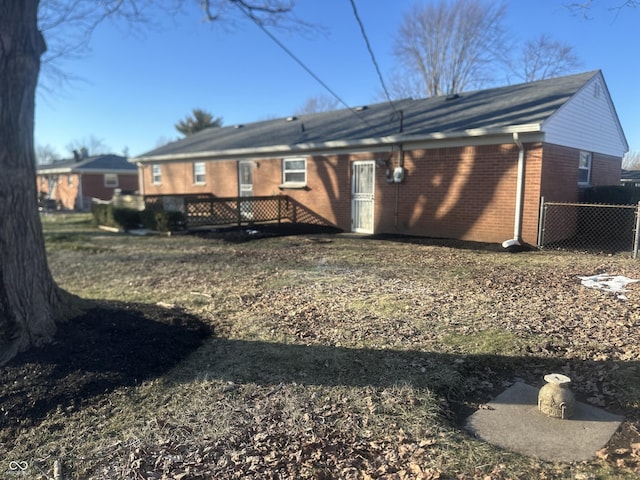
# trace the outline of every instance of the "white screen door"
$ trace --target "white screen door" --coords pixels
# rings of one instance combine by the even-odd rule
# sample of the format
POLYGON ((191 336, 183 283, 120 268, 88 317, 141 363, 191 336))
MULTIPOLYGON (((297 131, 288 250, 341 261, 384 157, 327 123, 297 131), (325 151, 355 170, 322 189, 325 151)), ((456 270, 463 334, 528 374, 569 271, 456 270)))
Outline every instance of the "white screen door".
POLYGON ((352 178, 352 231, 359 233, 373 233, 374 227, 374 194, 375 184, 374 180, 375 170, 375 161, 357 161, 352 164, 353 173, 352 178))
MULTIPOLYGON (((239 197, 253 197, 253 171, 254 161, 240 161, 238 165, 239 171, 238 170, 239 188, 239 197)), ((241 200, 240 210, 243 220, 249 220, 253 219, 253 214, 252 203, 249 201, 242 202, 241 200)))

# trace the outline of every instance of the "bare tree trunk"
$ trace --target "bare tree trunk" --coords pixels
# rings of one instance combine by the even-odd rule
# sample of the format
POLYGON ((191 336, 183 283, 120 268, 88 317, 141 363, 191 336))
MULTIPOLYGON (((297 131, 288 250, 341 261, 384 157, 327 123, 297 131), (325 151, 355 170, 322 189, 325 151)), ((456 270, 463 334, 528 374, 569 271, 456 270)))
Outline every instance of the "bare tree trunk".
POLYGON ((37 205, 34 144, 33 140, 35 92, 40 66, 40 57, 47 47, 37 25, 38 0, 1 0, 0 5, 0 364, 27 348, 50 341, 56 330, 55 319, 59 310, 61 294, 50 273, 47 262, 43 235, 37 205))

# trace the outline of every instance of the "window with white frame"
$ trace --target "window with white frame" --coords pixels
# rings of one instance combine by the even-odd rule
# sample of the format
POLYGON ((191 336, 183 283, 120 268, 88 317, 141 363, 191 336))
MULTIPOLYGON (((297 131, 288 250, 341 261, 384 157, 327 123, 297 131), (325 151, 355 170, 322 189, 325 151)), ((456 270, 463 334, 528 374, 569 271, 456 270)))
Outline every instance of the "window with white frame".
POLYGON ((107 173, 105 174, 104 175, 104 183, 105 187, 114 188, 118 187, 118 175, 116 174, 111 173, 107 173))
POLYGON ((156 185, 162 184, 161 183, 162 178, 161 173, 161 166, 157 164, 153 164, 155 165, 152 165, 152 183, 156 185))
POLYGON ((307 179, 306 158, 290 158, 288 159, 283 159, 282 167, 283 177, 283 185, 306 185, 307 179))
POLYGON ((592 153, 588 152, 580 151, 578 183, 581 184, 589 184, 590 180, 592 160, 592 153))
POLYGON ((195 162, 193 165, 193 184, 205 184, 206 174, 206 168, 204 162, 195 162))

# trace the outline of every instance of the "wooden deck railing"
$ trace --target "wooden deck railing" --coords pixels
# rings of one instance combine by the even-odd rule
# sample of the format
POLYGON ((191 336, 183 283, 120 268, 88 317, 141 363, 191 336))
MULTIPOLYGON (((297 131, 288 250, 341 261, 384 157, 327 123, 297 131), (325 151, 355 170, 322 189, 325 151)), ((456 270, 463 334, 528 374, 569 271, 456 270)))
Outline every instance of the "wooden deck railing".
POLYGON ((207 194, 198 195, 170 195, 144 196, 146 209, 156 209, 168 211, 178 211, 184 214, 187 228, 223 225, 238 225, 260 223, 281 223, 286 222, 295 223, 328 224, 326 220, 319 216, 290 197, 285 195, 245 197, 217 197, 207 194))

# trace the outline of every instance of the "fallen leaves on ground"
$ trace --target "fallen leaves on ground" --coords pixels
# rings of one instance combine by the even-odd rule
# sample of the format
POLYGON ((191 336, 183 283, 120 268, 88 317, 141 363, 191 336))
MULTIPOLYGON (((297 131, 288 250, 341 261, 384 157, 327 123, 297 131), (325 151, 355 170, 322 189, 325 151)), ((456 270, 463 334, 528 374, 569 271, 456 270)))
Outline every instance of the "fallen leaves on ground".
MULTIPOLYGON (((640 284, 629 284, 626 301, 608 293, 583 287, 578 277, 606 272, 640 279, 638 263, 613 258, 527 253, 517 256, 473 247, 344 239, 319 243, 303 237, 260 241, 253 245, 189 239, 135 239, 115 245, 99 237, 91 240, 110 246, 91 255, 60 249, 49 259, 61 285, 122 299, 148 297, 164 304, 173 318, 182 311, 211 323, 220 346, 228 345, 231 357, 209 359, 194 370, 224 384, 216 391, 188 392, 186 401, 214 402, 226 396, 236 396, 230 434, 203 436, 197 432, 198 423, 179 422, 179 407, 159 408, 145 419, 148 428, 140 438, 101 452, 88 473, 95 478, 183 480, 206 478, 237 479, 424 479, 501 480, 514 477, 514 468, 501 452, 492 451, 489 462, 477 463, 467 458, 453 458, 457 439, 407 433, 393 424, 399 411, 416 409, 412 401, 391 407, 383 429, 368 437, 359 422, 386 414, 384 400, 357 398, 359 386, 381 390, 394 381, 406 381, 411 389, 433 389, 441 402, 435 423, 444 422, 452 432, 470 410, 482 408, 517 377, 539 387, 551 367, 569 376, 578 399, 626 416, 622 429, 581 473, 534 462, 526 467, 532 478, 592 478, 591 466, 605 465, 633 479, 640 465, 639 403, 640 386, 640 284), (278 418, 277 400, 295 384, 352 387, 352 398, 308 409, 302 394, 295 399, 300 419, 296 428, 278 418), (247 374, 243 365, 233 371, 237 344, 252 346, 253 362, 277 380, 251 378, 244 383, 228 376, 247 374), (266 355, 271 344, 293 355, 288 363, 266 355), (304 365, 306 352, 329 351, 319 364, 304 365), (336 357, 359 354, 346 368, 336 357), (362 412, 355 412, 354 402, 361 401, 362 412)), ((69 412, 48 407, 42 411, 60 416, 60 425, 71 420, 69 412)), ((68 455, 68 472, 80 471, 80 460, 68 455)), ((114 402, 113 415, 117 416, 118 398, 96 395, 103 403, 114 402)), ((4 430, 7 439, 22 438, 16 429, 4 430)), ((114 436, 128 432, 127 425, 114 428, 114 436)), ((192 375, 184 383, 200 380, 192 375)))

